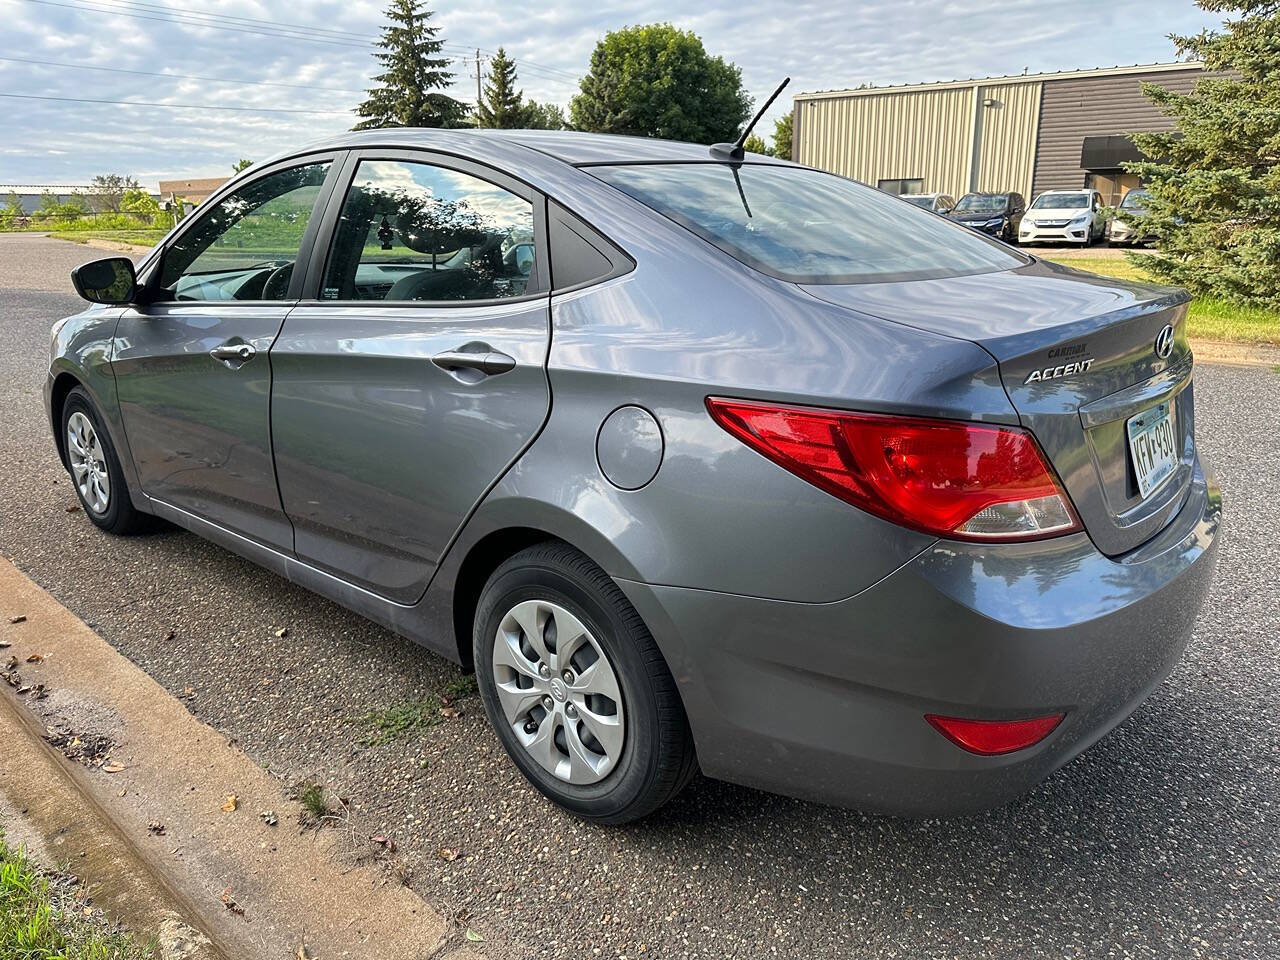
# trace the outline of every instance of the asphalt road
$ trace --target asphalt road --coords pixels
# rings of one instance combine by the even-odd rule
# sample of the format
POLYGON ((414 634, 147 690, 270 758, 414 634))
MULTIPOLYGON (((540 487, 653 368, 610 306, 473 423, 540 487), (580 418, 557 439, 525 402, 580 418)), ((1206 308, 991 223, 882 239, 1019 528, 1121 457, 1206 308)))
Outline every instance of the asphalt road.
POLYGON ((1280 954, 1280 586, 1280 374, 1269 368, 1201 367, 1197 372, 1198 440, 1224 485, 1228 520, 1217 582, 1183 663, 1126 724, 1020 802, 980 817, 909 823, 807 804, 701 779, 651 821, 622 830, 588 827, 543 802, 504 759, 475 698, 462 701, 462 715, 384 746, 365 747, 361 715, 441 690, 459 677, 457 669, 341 609, 188 534, 171 530, 132 540, 106 537, 68 507, 75 498, 55 455, 39 399, 51 321, 79 308, 66 280, 69 268, 92 253, 61 241, 0 237, 0 549, 172 692, 193 691, 187 705, 287 782, 312 776, 350 799, 361 823, 396 840, 402 875, 430 900, 469 918, 495 957, 1073 958, 1274 957, 1280 954))

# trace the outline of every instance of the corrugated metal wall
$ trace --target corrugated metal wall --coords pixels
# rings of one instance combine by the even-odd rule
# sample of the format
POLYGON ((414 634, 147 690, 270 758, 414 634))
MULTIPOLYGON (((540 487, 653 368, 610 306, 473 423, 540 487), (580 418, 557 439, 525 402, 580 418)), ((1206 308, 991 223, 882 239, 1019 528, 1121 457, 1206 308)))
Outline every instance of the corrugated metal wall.
POLYGON ((880 179, 923 178, 925 192, 963 193, 966 187, 972 144, 973 90, 969 87, 891 94, 836 97, 796 101, 799 124, 796 161, 856 179, 875 186, 880 179))
POLYGON ((1189 91, 1201 75, 1199 71, 1184 70, 1124 76, 1087 77, 1045 81, 1041 102, 1038 146, 1036 152, 1033 192, 1037 194, 1048 189, 1073 189, 1085 186, 1085 172, 1080 163, 1083 137, 1128 133, 1134 131, 1161 131, 1169 129, 1172 124, 1141 94, 1141 83, 1151 82, 1183 92, 1189 91))
POLYGON ((978 129, 979 146, 972 187, 979 192, 1017 191, 1027 197, 1032 186, 1037 126, 1039 121, 1042 83, 1037 82, 1017 82, 982 86, 978 95, 981 101, 993 100, 992 106, 984 106, 979 110, 978 129))

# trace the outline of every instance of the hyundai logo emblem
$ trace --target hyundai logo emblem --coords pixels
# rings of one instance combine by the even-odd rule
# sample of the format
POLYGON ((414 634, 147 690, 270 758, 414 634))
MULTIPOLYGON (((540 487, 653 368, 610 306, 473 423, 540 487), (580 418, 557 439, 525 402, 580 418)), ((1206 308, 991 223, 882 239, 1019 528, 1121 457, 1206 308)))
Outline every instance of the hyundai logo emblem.
POLYGON ((1161 330, 1157 336, 1154 345, 1157 356, 1161 359, 1166 359, 1171 355, 1174 344, 1174 329, 1172 325, 1166 324, 1161 330))

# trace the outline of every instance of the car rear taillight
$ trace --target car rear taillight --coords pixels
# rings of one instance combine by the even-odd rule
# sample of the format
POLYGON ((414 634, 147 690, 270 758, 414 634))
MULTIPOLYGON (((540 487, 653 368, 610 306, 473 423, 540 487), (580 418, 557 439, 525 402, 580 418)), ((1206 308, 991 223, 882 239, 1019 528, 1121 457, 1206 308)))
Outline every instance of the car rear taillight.
POLYGON ((1060 535, 1081 529, 1074 510, 1031 434, 1019 428, 945 420, 850 412, 711 397, 706 400, 710 415, 726 430, 780 466, 846 502, 895 523, 941 537, 985 541, 1021 541, 1060 535))
POLYGON ((1009 721, 984 721, 927 714, 925 718, 936 729, 955 744, 968 752, 989 756, 1005 754, 1028 748, 1046 738, 1062 721, 1064 714, 1058 713, 1034 718, 1009 721))

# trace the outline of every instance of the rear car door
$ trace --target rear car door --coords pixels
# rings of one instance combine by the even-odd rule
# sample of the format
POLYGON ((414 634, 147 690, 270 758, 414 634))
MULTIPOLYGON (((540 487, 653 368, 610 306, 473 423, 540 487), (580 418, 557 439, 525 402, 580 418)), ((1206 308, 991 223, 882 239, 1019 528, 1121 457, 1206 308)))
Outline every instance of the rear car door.
POLYGON ((411 603, 420 598, 444 551, 474 506, 539 431, 551 403, 545 365, 550 334, 544 197, 510 176, 463 160, 415 151, 367 150, 352 154, 325 216, 322 239, 308 274, 307 298, 290 314, 273 349, 272 432, 282 504, 294 527, 298 558, 394 602, 411 603))
POLYGON ((147 495, 269 546, 292 551, 292 532, 279 500, 272 463, 270 429, 270 347, 301 289, 300 251, 309 251, 335 162, 333 154, 279 164, 193 214, 191 224, 174 237, 144 279, 146 303, 125 310, 117 328, 113 358, 122 417, 142 488, 147 495))

